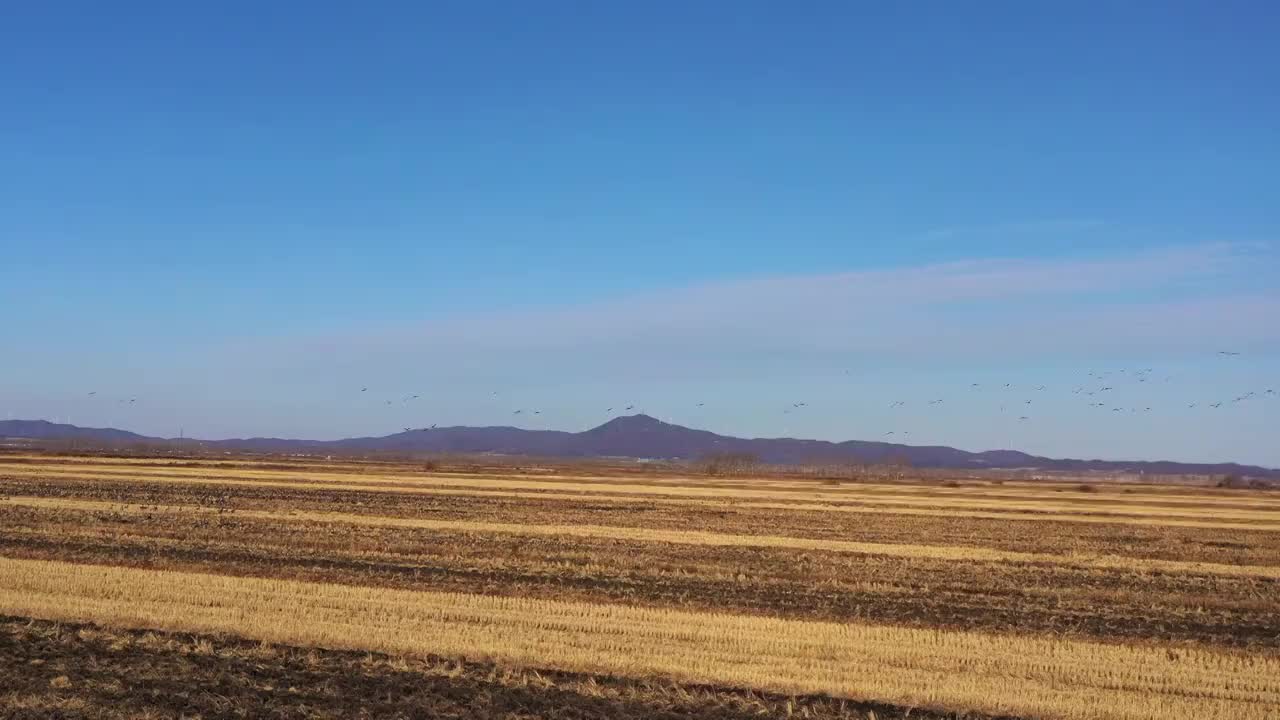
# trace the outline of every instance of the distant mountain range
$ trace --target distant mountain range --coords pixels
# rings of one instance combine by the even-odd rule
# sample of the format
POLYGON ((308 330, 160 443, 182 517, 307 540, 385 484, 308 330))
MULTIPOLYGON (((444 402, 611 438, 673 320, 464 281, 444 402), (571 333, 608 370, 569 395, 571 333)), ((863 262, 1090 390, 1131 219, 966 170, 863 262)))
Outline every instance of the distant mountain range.
MULTIPOLYGON (((1058 471, 1090 471, 1233 475, 1280 479, 1280 470, 1229 463, 1184 463, 1168 461, 1123 461, 1052 459, 1010 450, 971 452, 943 446, 919 446, 856 440, 837 442, 786 438, 750 439, 731 437, 663 422, 647 415, 622 416, 583 432, 528 430, 512 427, 449 427, 412 430, 380 437, 365 437, 328 441, 264 438, 199 441, 206 448, 263 452, 323 452, 488 453, 550 457, 612 457, 690 460, 721 453, 748 454, 766 463, 783 464, 907 461, 914 467, 971 470, 1029 468, 1058 471)), ((0 438, 47 440, 74 440, 111 445, 176 442, 111 428, 88 428, 40 421, 0 420, 0 438)))

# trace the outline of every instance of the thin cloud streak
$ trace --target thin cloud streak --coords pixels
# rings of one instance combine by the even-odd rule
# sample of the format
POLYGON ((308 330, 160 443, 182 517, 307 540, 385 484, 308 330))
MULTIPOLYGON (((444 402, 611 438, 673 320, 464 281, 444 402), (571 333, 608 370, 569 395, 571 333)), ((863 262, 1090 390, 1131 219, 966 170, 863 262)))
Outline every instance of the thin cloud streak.
POLYGON ((1255 252, 1229 243, 1161 250, 1127 257, 1064 261, 980 260, 912 268, 759 279, 695 287, 565 308, 458 315, 414 326, 254 344, 253 357, 285 368, 314 361, 387 373, 425 365, 449 374, 504 373, 502 368, 606 376, 611 372, 696 376, 729 367, 749 372, 753 366, 769 374, 832 364, 842 357, 883 356, 886 360, 1003 357, 1068 352, 1189 351, 1201 343, 1268 344, 1280 341, 1280 294, 1275 291, 1222 293, 1159 300, 1168 288, 1205 280, 1227 289, 1249 269, 1255 252))

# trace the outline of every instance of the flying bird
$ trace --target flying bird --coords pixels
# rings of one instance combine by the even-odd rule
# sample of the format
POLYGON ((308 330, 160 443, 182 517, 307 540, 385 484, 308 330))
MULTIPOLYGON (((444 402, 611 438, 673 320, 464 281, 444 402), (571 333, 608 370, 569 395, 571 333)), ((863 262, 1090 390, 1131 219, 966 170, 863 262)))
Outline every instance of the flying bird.
POLYGON ((624 409, 624 410, 629 411, 633 409, 634 409, 635 406, 634 405, 630 405, 625 408, 624 409))
POLYGON ((706 404, 704 403, 699 403, 695 406, 698 407, 702 407, 706 404))
POLYGON ((363 387, 360 392, 367 392, 368 388, 367 387, 363 387))
POLYGON ((524 411, 517 409, 519 410, 514 411, 513 414, 517 415, 522 413, 524 411))
POLYGON ((1241 354, 1240 352, 1228 351, 1218 351, 1218 354, 1222 356, 1237 356, 1241 354))
POLYGON ((88 396, 94 396, 97 394, 96 391, 93 391, 88 393, 88 396))
POLYGON ((1210 405, 1210 407, 1215 408, 1220 408, 1222 404, 1222 402, 1218 402, 1210 405))
POLYGON ((1025 421, 1029 420, 1029 417, 1027 416, 1020 416, 1019 420, 1021 421, 1025 421))

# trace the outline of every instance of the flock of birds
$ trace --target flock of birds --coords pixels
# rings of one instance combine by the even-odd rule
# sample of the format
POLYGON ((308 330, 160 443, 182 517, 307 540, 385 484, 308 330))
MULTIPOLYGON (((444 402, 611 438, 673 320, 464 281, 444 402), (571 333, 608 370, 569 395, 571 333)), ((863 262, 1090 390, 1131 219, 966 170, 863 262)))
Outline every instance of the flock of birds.
MULTIPOLYGON (((1089 371, 1088 376, 1089 380, 1071 390, 1071 395, 1088 398, 1105 397, 1117 390, 1114 378, 1119 377, 1136 384, 1148 383, 1154 379, 1152 367, 1101 372, 1089 371)), ((1105 401, 1101 399, 1087 403, 1090 407, 1117 413, 1151 413, 1153 408, 1145 405, 1124 407, 1119 405, 1110 405, 1105 401)), ((1276 389, 1267 388, 1260 390, 1251 390, 1233 398, 1229 402, 1235 404, 1258 398, 1274 398, 1278 396, 1276 389)), ((1214 410, 1220 408, 1228 401, 1219 400, 1203 405, 1214 410)), ((889 405, 890 409, 906 407, 908 401, 898 399, 889 405)), ((1218 351, 1218 356, 1234 357, 1242 354, 1235 351, 1218 351)), ((1012 383, 1005 383, 998 388, 1003 391, 1013 391, 1017 390, 1012 383)), ((899 435, 910 436, 910 431, 888 431, 885 436, 899 435)), ((971 391, 980 391, 985 387, 980 383, 972 383, 969 387, 971 391)), ((1021 400, 1020 407, 1033 406, 1033 398, 1021 400)), ((1020 414, 1016 419, 1020 422, 1030 421, 1032 416, 1020 414)), ((943 399, 928 400, 926 405, 940 405, 944 403, 943 399)), ((1040 393, 1046 390, 1046 385, 1036 385, 1033 390, 1040 393)), ((1008 403, 1002 403, 999 407, 1000 413, 1007 413, 1008 403)), ((1192 402, 1187 405, 1188 410, 1200 407, 1200 403, 1192 402)), ((1165 376, 1162 382, 1169 383, 1173 377, 1165 376)))
MULTIPOLYGON (((1136 384, 1154 383, 1153 368, 1138 368, 1102 372, 1090 371, 1085 382, 1071 390, 1071 395, 1090 399, 1087 406, 1113 413, 1150 413, 1154 408, 1144 405, 1121 406, 1109 404, 1106 400, 1116 391, 1118 381, 1136 384)), ((1248 391, 1229 400, 1217 400, 1207 403, 1191 402, 1185 406, 1189 409, 1200 407, 1218 409, 1229 403, 1234 404, 1262 398, 1278 397, 1276 389, 1267 388, 1248 391)), ((808 401, 796 401, 783 408, 782 413, 787 415, 810 407, 808 401)), ((512 416, 541 416, 542 409, 519 408, 512 411, 512 416)), ((612 416, 617 407, 623 412, 635 412, 637 405, 630 404, 625 406, 612 406, 605 409, 605 413, 612 416)), ((1015 392, 1019 390, 1012 382, 991 386, 1002 392, 1015 392)), ((399 398, 399 404, 403 406, 420 399, 420 394, 408 394, 399 398)), ((138 401, 137 397, 127 396, 115 399, 118 405, 135 405, 138 401)), ((883 436, 910 437, 911 431, 896 430, 884 432, 883 436)), ((908 407, 908 400, 894 400, 887 407, 892 410, 908 407)), ((405 427, 403 432, 424 432, 436 429, 437 423, 426 427, 415 428, 405 427)), ((1021 400, 1016 406, 1023 410, 1035 404, 1033 396, 1021 400)), ((946 402, 942 397, 924 401, 924 406, 940 406, 946 402)), ((969 385, 969 392, 980 392, 990 387, 976 382, 969 385)), ((1234 351, 1218 351, 1217 356, 1234 358, 1242 353, 1234 351)), ((1025 388, 1038 393, 1046 392, 1046 385, 1036 385, 1025 388)), ((1019 413, 1017 422, 1032 421, 1032 416, 1019 413)), ((1007 413, 1009 402, 1003 402, 998 406, 1001 414, 1007 413)), ((385 406, 395 406, 396 399, 384 399, 385 406)), ((366 386, 360 388, 360 393, 365 394, 371 389, 366 386)), ((699 402, 694 407, 704 409, 706 402, 699 402)), ((490 399, 497 399, 498 392, 490 392, 490 399)), ((90 391, 88 397, 97 397, 98 391, 90 391)), ((1172 378, 1165 375, 1163 382, 1168 383, 1172 378)))
MULTIPOLYGON (((1116 391, 1118 382, 1127 382, 1136 384, 1155 383, 1154 368, 1137 368, 1102 372, 1090 371, 1085 382, 1071 390, 1071 395, 1086 398, 1107 398, 1116 391)), ((1222 400, 1203 404, 1208 408, 1217 409, 1228 403, 1240 403, 1256 398, 1277 398, 1276 389, 1249 390, 1229 401, 1222 400)), ((1144 405, 1111 405, 1102 399, 1088 401, 1089 407, 1116 413, 1150 413, 1154 408, 1144 405)), ((782 415, 789 415, 809 407, 808 401, 796 401, 783 408, 782 415)), ((512 411, 513 416, 540 416, 542 410, 519 408, 512 411)), ((1022 399, 1015 405, 1025 413, 1027 408, 1035 405, 1035 396, 1022 399)), ((605 413, 612 416, 617 408, 624 412, 635 411, 636 405, 625 405, 605 408, 605 413)), ((1012 382, 991 386, 1002 392, 1016 392, 1020 390, 1012 382)), ((894 430, 883 433, 884 437, 897 436, 910 438, 911 432, 906 430, 894 430)), ((894 400, 888 406, 890 410, 908 407, 909 400, 894 400)), ((924 401, 924 406, 942 406, 946 401, 943 397, 924 401)), ((434 424, 428 427, 418 428, 404 427, 405 432, 422 432, 434 429, 438 426, 434 424)), ((1036 393, 1043 393, 1048 389, 1046 385, 1040 384, 1025 388, 1036 393)), ((975 382, 968 387, 971 392, 983 391, 987 386, 975 382)), ((1242 354, 1235 351, 1218 351, 1220 357, 1234 357, 1242 354)), ((1033 416, 1021 413, 1017 415, 1017 422, 1030 422, 1033 416)), ((400 400, 403 405, 417 399, 419 395, 407 395, 400 400)), ((1009 403, 999 404, 999 412, 1007 414, 1009 403)), ((1186 406, 1190 409, 1200 407, 1202 403, 1192 402, 1186 406)), ((706 402, 697 402, 694 408, 705 408, 706 402)), ((370 388, 362 386, 360 393, 367 393, 370 388)), ((1173 379, 1165 375, 1162 381, 1166 383, 1173 379)), ((392 400, 385 400, 386 405, 394 404, 392 400)), ((493 392, 490 397, 496 398, 499 393, 493 392)))

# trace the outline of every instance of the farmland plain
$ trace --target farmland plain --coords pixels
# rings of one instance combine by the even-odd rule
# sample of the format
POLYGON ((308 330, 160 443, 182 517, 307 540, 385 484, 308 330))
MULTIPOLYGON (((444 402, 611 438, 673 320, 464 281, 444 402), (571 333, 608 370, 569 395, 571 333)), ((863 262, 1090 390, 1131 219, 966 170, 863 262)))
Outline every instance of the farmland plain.
POLYGON ((1280 716, 1280 495, 1261 490, 980 480, 850 481, 660 473, 623 474, 583 467, 433 467, 407 462, 223 459, 145 459, 0 455, 0 717, 67 717, 743 717, 1270 718, 1280 716))

